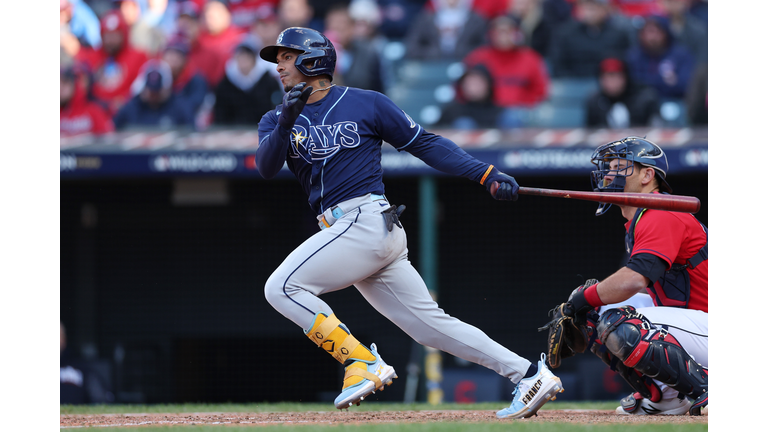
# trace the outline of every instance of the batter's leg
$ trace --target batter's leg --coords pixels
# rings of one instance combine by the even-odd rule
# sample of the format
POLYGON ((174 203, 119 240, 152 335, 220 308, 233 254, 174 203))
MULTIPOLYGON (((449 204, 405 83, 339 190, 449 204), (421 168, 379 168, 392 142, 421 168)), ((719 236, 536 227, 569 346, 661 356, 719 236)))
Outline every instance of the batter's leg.
POLYGON ((374 273, 393 260, 404 246, 396 244, 400 239, 385 235, 384 225, 379 206, 373 203, 375 207, 369 206, 350 212, 337 221, 334 225, 313 235, 293 251, 273 273, 268 279, 265 285, 265 296, 269 303, 279 312, 306 331, 313 325, 317 314, 323 312, 327 317, 334 313, 331 307, 317 296, 351 286, 374 273))
POLYGON ((394 258, 405 246, 398 243, 403 240, 383 230, 384 220, 380 213, 382 207, 372 202, 346 214, 330 227, 312 236, 290 254, 270 277, 265 285, 265 297, 275 309, 304 329, 305 334, 318 346, 322 348, 346 367, 341 394, 334 400, 337 408, 347 408, 354 403, 358 403, 371 393, 391 383, 396 376, 394 368, 386 364, 378 353, 375 345, 368 347, 361 344, 339 320, 328 305, 319 298, 321 294, 345 288, 375 272, 394 258))
POLYGON ((525 376, 532 364, 529 360, 521 357, 493 340, 479 329, 445 313, 432 298, 422 278, 407 259, 406 252, 400 258, 372 276, 355 284, 359 291, 372 306, 420 344, 430 346, 458 357, 484 366, 517 383, 525 376))

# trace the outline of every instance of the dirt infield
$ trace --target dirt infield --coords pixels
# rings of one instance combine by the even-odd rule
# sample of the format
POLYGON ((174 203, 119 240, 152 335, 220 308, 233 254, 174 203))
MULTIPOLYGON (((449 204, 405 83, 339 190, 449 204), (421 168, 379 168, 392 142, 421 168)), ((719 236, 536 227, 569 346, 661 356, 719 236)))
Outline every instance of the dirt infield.
POLYGON ((617 415, 610 411, 586 410, 542 410, 536 417, 520 420, 497 420, 494 411, 464 411, 460 410, 442 411, 429 411, 329 412, 271 413, 197 413, 169 414, 119 414, 97 415, 61 415, 61 428, 74 427, 164 425, 264 425, 287 424, 322 424, 326 425, 376 423, 472 422, 470 423, 515 421, 536 422, 562 422, 582 424, 684 423, 708 423, 708 416, 635 416, 617 415))

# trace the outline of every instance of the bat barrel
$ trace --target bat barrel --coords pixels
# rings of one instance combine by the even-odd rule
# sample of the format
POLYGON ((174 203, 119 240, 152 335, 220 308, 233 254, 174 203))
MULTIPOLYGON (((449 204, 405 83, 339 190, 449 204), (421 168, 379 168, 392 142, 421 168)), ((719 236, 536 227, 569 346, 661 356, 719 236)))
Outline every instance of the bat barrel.
POLYGON ((680 212, 697 213, 700 209, 700 201, 697 197, 658 194, 636 193, 612 193, 562 190, 520 187, 518 193, 522 195, 531 195, 555 197, 576 199, 636 207, 680 212))

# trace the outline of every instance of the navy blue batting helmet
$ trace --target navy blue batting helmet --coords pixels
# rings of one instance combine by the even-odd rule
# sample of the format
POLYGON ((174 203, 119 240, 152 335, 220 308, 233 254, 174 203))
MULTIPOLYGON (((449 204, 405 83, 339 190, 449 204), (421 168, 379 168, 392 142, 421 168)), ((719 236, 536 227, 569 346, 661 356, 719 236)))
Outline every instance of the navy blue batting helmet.
MULTIPOLYGON (((671 193, 672 189, 666 180, 669 165, 665 154, 659 146, 647 139, 634 136, 630 136, 598 147, 593 154, 591 162, 598 168, 591 173, 592 184, 595 191, 606 192, 623 192, 626 184, 626 178, 634 173, 634 163, 653 168, 659 181, 659 187, 661 191, 671 193), (611 166, 611 161, 618 161, 620 165, 611 166)), ((602 215, 611 205, 601 202, 595 215, 602 215)))
POLYGON ((277 63, 278 48, 287 48, 297 50, 302 53, 297 56, 295 64, 297 69, 303 74, 307 76, 329 75, 332 81, 337 58, 335 48, 329 39, 321 33, 312 29, 300 27, 290 27, 280 33, 275 44, 263 48, 260 52, 260 57, 268 62, 277 63))

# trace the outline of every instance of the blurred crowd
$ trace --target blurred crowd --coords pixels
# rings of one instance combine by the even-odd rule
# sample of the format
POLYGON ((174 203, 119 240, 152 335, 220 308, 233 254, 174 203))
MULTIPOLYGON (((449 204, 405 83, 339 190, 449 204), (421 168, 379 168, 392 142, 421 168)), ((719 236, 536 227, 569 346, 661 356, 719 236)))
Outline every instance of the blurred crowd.
POLYGON ((129 128, 188 128, 201 131, 214 126, 256 126, 263 114, 281 102, 283 90, 273 64, 263 61, 258 54, 262 46, 274 43, 282 29, 293 26, 311 27, 327 34, 338 51, 335 83, 387 93, 398 83, 392 65, 400 61, 433 62, 455 61, 463 66, 463 73, 453 83, 454 95, 443 104, 437 126, 483 128, 521 124, 509 116, 517 109, 530 109, 549 100, 552 83, 565 80, 594 80, 596 89, 583 100, 584 126, 613 128, 662 125, 662 103, 675 100, 686 108, 687 125, 707 124, 707 0, 345 0, 60 0, 61 134, 102 133, 129 128))

